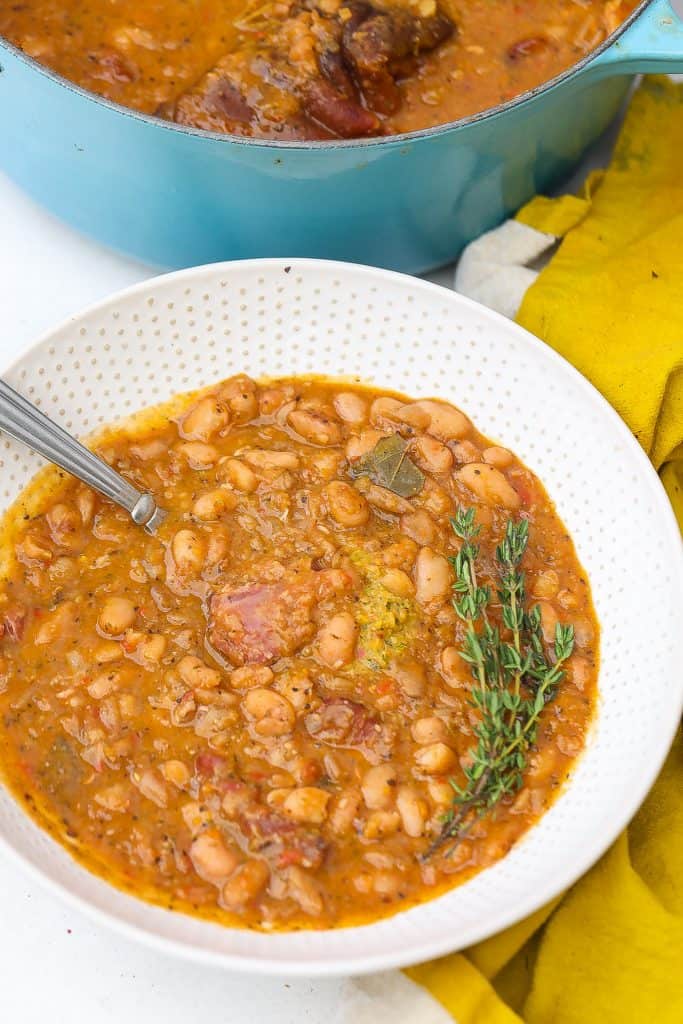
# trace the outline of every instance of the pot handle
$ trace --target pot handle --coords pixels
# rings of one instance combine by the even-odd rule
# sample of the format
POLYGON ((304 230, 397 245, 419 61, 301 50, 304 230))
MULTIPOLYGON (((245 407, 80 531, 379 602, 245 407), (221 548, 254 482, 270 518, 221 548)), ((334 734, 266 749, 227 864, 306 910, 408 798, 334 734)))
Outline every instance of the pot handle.
POLYGON ((605 52, 600 55, 587 69, 598 75, 609 75, 643 73, 668 73, 683 72, 683 0, 653 0, 648 6, 605 52))

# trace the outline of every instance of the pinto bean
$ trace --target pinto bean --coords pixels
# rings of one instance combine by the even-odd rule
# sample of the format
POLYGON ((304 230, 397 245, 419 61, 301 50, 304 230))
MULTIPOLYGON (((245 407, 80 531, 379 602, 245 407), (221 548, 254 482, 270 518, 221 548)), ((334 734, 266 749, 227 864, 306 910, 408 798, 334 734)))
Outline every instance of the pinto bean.
POLYGON ((504 448, 499 446, 493 446, 484 450, 482 454, 483 461, 501 470, 508 468, 513 463, 514 458, 511 452, 504 448))
POLYGON ((345 836, 351 832, 354 820, 358 813, 361 801, 361 794, 356 790, 346 790, 333 800, 328 816, 329 828, 338 836, 345 836))
POLYGON ((333 403, 337 415, 345 422, 356 426, 366 422, 368 415, 368 407, 366 402, 358 395, 352 392, 342 392, 335 396, 333 403))
POLYGON ((342 612, 335 615, 322 625, 318 633, 317 647, 319 656, 323 662, 332 668, 339 668, 353 661, 357 636, 357 628, 355 620, 349 612, 342 612))
POLYGON ((470 463, 461 467, 456 473, 456 478, 462 483, 478 498, 486 504, 503 507, 510 510, 515 511, 521 506, 521 500, 514 488, 503 474, 493 466, 485 463, 470 463))
POLYGON ((211 820, 211 813, 206 806, 202 805, 195 801, 189 801, 181 806, 181 814, 184 822, 193 837, 197 836, 211 820))
POLYGON ((356 461, 374 449, 377 444, 382 438, 387 436, 387 433, 374 429, 368 429, 363 431, 357 436, 353 435, 349 437, 346 445, 345 452, 347 459, 352 462, 356 461))
POLYGON ((197 702, 192 690, 188 690, 178 699, 176 704, 171 709, 170 714, 171 724, 178 726, 183 726, 189 724, 193 720, 197 710, 197 702))
POLYGON ((532 587, 534 597, 544 599, 551 599, 557 595, 559 587, 559 577, 557 572, 552 569, 547 569, 540 573, 533 582, 532 587))
POLYGON ((426 429, 429 434, 441 441, 449 441, 458 440, 466 436, 471 428, 471 424, 465 415, 457 409, 445 403, 429 400, 425 400, 417 403, 423 410, 429 414, 430 421, 426 429))
POLYGON ((416 698, 423 695, 426 684, 426 674, 424 666, 417 660, 409 656, 404 656, 400 660, 393 662, 390 669, 392 677, 396 679, 400 689, 405 696, 416 698))
POLYGON ((200 520, 209 522, 218 520, 227 513, 232 511, 237 507, 239 499, 233 492, 223 487, 219 487, 205 492, 194 501, 192 508, 192 514, 200 520))
POLYGON ((424 800, 420 798, 415 788, 407 785, 398 787, 396 799, 396 806, 401 819, 404 832, 410 837, 418 837, 423 834, 427 815, 427 806, 424 800))
POLYGON ((296 865, 287 868, 286 879, 287 895, 296 902, 307 915, 317 917, 322 913, 324 906, 322 895, 318 884, 312 876, 296 865))
POLYGON ((49 567, 49 573, 50 579, 62 582, 73 578, 79 573, 79 568, 77 558, 65 556, 60 556, 49 567))
POLYGON ((385 548, 382 554, 382 560, 385 565, 390 568, 399 568, 405 571, 411 570, 418 550, 418 546, 415 541, 408 537, 402 537, 402 538, 385 548))
POLYGON ((432 437, 425 435, 417 438, 413 443, 412 451, 419 466, 427 473, 446 473, 453 467, 453 456, 450 450, 444 444, 432 437))
POLYGON ((400 405, 399 409, 394 412, 390 411, 388 415, 390 419, 395 419, 398 423, 403 424, 418 430, 424 430, 429 426, 430 420, 430 414, 425 410, 420 402, 413 402, 400 405))
POLYGON ((370 513, 367 501, 357 489, 343 481, 333 480, 324 489, 325 500, 330 514, 339 525, 346 527, 356 527, 364 525, 368 520, 370 513))
POLYGON ((448 646, 442 650, 440 657, 440 662, 441 672, 447 684, 456 688, 461 687, 469 678, 469 671, 464 661, 461 656, 458 648, 454 646, 448 646))
POLYGON ((123 651, 119 643, 113 640, 105 640, 97 646, 94 653, 95 661, 99 664, 105 664, 120 660, 123 656, 123 651))
POLYGON ((436 742, 423 747, 414 754, 417 769, 427 774, 443 774, 453 769, 457 763, 457 759, 453 750, 443 742, 436 742))
POLYGON ((101 632, 112 637, 121 635, 132 626, 136 618, 136 609, 132 601, 124 597, 114 596, 106 600, 98 617, 98 626, 101 632))
POLYGON ((408 500, 388 489, 371 483, 367 488, 365 495, 369 503, 382 511, 396 515, 402 515, 412 510, 412 506, 408 500))
POLYGON ((314 409, 298 408, 291 411, 288 416, 288 423, 299 435, 309 442, 323 446, 340 444, 342 440, 342 426, 323 410, 318 408, 314 409))
POLYGON ((557 612, 553 605, 546 601, 539 601, 538 606, 541 617, 541 628, 544 640, 548 644, 554 643, 556 627, 559 621, 559 617, 557 612))
POLYGON ((340 471, 341 455, 335 450, 319 450, 313 453, 310 463, 310 468, 320 480, 327 481, 333 480, 339 475, 340 471))
POLYGON ((361 786, 362 795, 366 806, 372 810, 388 808, 393 804, 397 785, 397 774, 395 768, 387 763, 370 768, 365 774, 361 786))
POLYGON ((149 461, 159 459, 167 450, 167 446, 166 442, 159 438, 152 438, 152 439, 131 445, 130 449, 130 453, 133 457, 142 461, 149 461))
POLYGON ((169 782, 178 788, 183 789, 188 786, 191 778, 190 770, 181 760, 173 759, 164 763, 161 767, 161 772, 167 782, 169 782))
POLYGON ((450 446, 455 460, 459 464, 466 464, 476 462, 481 462, 483 457, 480 449, 470 441, 464 440, 450 446))
POLYGON ((387 898, 394 898, 400 890, 401 886, 401 878, 398 872, 387 870, 382 870, 375 873, 373 881, 373 889, 379 896, 387 898))
POLYGON ((395 834, 397 832, 401 822, 400 814, 395 811, 388 811, 378 810, 370 814, 364 827, 363 832, 364 837, 368 839, 378 839, 395 834))
POLYGON ((396 596, 404 598, 411 598, 415 593, 415 587, 409 575, 400 569, 390 569, 381 577, 380 582, 388 591, 396 596))
POLYGON ((228 423, 229 416, 227 407, 214 396, 204 396, 181 420, 182 435, 186 438, 196 440, 205 441, 224 430, 228 423))
POLYGON ((168 792, 163 780, 158 773, 153 769, 147 769, 137 777, 135 773, 131 774, 131 779, 143 796, 150 800, 158 806, 163 808, 167 806, 168 802, 168 792))
POLYGON ((285 801, 292 792, 292 786, 288 787, 279 787, 269 791, 266 797, 266 801, 269 806, 278 810, 282 809, 285 801))
POLYGON ((416 743, 423 745, 428 745, 437 742, 446 742, 449 738, 449 732, 447 727, 443 720, 435 716, 418 719, 414 722, 411 728, 411 734, 416 743))
POLYGON ((47 541, 34 532, 27 532, 18 548, 19 555, 25 559, 31 561, 36 561, 45 564, 50 563, 54 556, 54 552, 47 541))
POLYGON ((203 568, 204 560, 204 546, 200 537, 196 532, 188 529, 181 529, 174 535, 171 545, 171 553, 176 567, 179 573, 189 576, 199 574, 203 568))
POLYGON ((262 416, 271 416, 283 407, 287 403, 291 402, 295 393, 290 386, 285 388, 269 388, 265 389, 260 393, 259 400, 259 411, 262 416))
POLYGON ((94 798, 95 802, 109 812, 118 813, 126 812, 130 806, 131 790, 123 783, 116 783, 94 794, 94 798))
POLYGON ((221 802, 221 807, 226 816, 232 819, 237 817, 246 811, 253 799, 253 794, 249 787, 243 783, 233 783, 231 787, 225 794, 221 802))
POLYGON ((66 629, 72 626, 76 616, 76 605, 70 601, 65 601, 43 619, 35 635, 35 644, 40 646, 54 643, 63 635, 66 629))
POLYGON ((217 479, 230 484, 235 489, 244 493, 251 493, 257 489, 259 482, 257 477, 251 468, 242 461, 236 458, 222 458, 219 463, 216 473, 217 479))
POLYGON ((409 511, 401 517, 400 524, 401 531, 415 542, 421 546, 427 546, 433 544, 437 536, 437 530, 435 524, 429 513, 421 509, 409 511))
POLYGON ((230 549, 230 533, 222 526, 218 526, 203 532, 206 539, 206 546, 205 565, 210 568, 219 565, 226 557, 230 549))
POLYGON ((576 646, 583 648, 589 648, 594 639, 594 629, 588 619, 582 618, 578 618, 574 620, 574 633, 576 646))
POLYGON ((553 745, 541 747, 534 752, 529 758, 528 775, 528 782, 534 787, 539 787, 557 775, 561 769, 561 755, 558 749, 553 745))
POLYGON ((201 470, 206 469, 214 465, 218 459, 219 455, 218 450, 212 445, 199 441, 185 441, 175 446, 175 451, 185 458, 192 469, 201 470))
POLYGON ((231 418, 242 423, 254 418, 258 414, 259 406, 256 383, 245 375, 240 375, 224 383, 221 387, 219 393, 219 399, 227 405, 231 418))
POLYGON ((87 687, 87 691, 94 699, 99 700, 108 696, 119 688, 121 680, 119 672, 115 670, 109 670, 97 674, 87 687))
POLYGON ((270 450, 249 449, 240 453, 242 457, 252 466, 260 470, 297 470, 300 465, 300 458, 295 452, 270 450))
POLYGON ((211 829, 200 833, 191 844, 189 855, 195 870, 200 877, 212 884, 217 884, 227 879, 237 867, 239 863, 239 857, 235 850, 229 847, 217 829, 211 829))
POLYGON ((428 547, 424 547, 419 550, 415 565, 415 579, 417 600, 420 604, 425 605, 444 600, 450 594, 453 583, 453 573, 448 560, 428 547))
POLYGON ((427 788, 431 799, 438 807, 447 807, 451 805, 453 801, 454 792, 451 784, 447 781, 436 779, 430 779, 427 784, 427 788))
POLYGON ((212 689, 218 687, 221 681, 221 672, 208 666, 198 657, 191 655, 185 655, 178 663, 176 667, 181 679, 191 689, 212 689))
POLYGON ((284 814, 299 823, 319 825, 325 820, 327 812, 327 806, 330 799, 330 793, 315 787, 301 787, 291 791, 285 799, 282 807, 284 814))
POLYGON ((167 638, 162 634, 146 634, 137 647, 136 652, 144 662, 149 662, 151 666, 158 664, 163 657, 167 646, 167 638))
POLYGON ((584 690, 590 677, 591 669, 591 664, 587 659, 579 655, 573 655, 567 664, 567 668, 568 678, 575 687, 581 691, 584 690))
POLYGON ((238 867, 223 886, 221 891, 220 904, 229 910, 238 911, 257 898, 267 886, 271 874, 267 865, 263 860, 250 859, 238 867))
POLYGON ((247 693, 242 702, 242 707, 255 732, 259 735, 265 737, 275 737, 284 735, 292 731, 295 723, 295 714, 292 706, 287 699, 271 690, 263 688, 254 688, 247 693))
POLYGON ((90 526, 93 521, 97 500, 96 496, 94 491, 87 487, 80 487, 76 495, 75 503, 83 526, 90 526))
POLYGON ((395 415, 400 410, 405 403, 389 396, 380 396, 371 403, 369 415, 370 422, 375 426, 386 427, 392 428, 397 419, 395 415))
POLYGON ((46 520, 53 540, 57 544, 70 550, 77 545, 79 532, 82 526, 82 520, 77 510, 62 503, 57 503, 46 513, 46 520))
MULTIPOLYGON (((565 588, 556 593, 558 603, 566 610, 574 610, 578 607, 580 602, 576 593, 569 589, 565 588)), ((556 595, 539 595, 537 596, 548 596, 552 597, 556 595)))
POLYGON ((230 677, 230 685, 235 689, 239 690, 257 687, 265 688, 274 680, 274 675, 271 669, 264 665, 256 664, 247 664, 231 672, 230 677))

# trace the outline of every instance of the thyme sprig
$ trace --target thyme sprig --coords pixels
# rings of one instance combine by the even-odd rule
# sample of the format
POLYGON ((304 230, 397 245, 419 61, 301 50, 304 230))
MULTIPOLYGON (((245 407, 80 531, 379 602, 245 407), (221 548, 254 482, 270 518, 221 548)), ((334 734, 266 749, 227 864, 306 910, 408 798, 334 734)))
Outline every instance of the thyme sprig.
POLYGON ((544 644, 539 606, 527 607, 525 575, 520 566, 528 545, 528 522, 524 519, 508 521, 503 541, 496 547, 497 596, 500 607, 500 626, 493 621, 491 587, 479 583, 476 567, 480 546, 475 542, 482 528, 475 523, 475 510, 460 508, 450 523, 461 544, 458 554, 450 559, 455 574, 453 608, 467 627, 460 655, 469 665, 474 679, 470 700, 481 716, 475 729, 476 745, 470 750, 463 785, 450 780, 454 791, 453 804, 443 821, 441 832, 426 852, 425 858, 448 844, 451 852, 480 818, 494 810, 499 801, 520 791, 529 753, 536 739, 539 719, 544 708, 553 700, 564 674, 563 666, 574 649, 574 626, 557 624, 551 653, 544 644))

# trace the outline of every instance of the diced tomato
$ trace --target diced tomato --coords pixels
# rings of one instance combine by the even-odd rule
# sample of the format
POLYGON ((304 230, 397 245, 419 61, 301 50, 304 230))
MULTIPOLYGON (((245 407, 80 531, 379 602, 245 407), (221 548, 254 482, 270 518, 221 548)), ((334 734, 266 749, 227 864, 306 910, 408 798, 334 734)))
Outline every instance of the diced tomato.
POLYGON ((277 859, 278 867, 283 868, 288 866, 301 864, 303 860, 303 853, 301 850, 292 848, 287 848, 280 853, 277 859))

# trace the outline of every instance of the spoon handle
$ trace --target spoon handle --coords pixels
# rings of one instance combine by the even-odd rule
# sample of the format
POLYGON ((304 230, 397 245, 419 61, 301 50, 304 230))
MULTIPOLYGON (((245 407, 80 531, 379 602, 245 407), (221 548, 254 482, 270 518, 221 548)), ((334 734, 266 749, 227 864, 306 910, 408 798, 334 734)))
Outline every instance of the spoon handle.
POLYGON ((139 492, 118 473, 18 393, 0 378, 0 429, 118 504, 128 512, 135 523, 145 527, 148 532, 154 533, 164 518, 164 513, 157 506, 152 494, 139 492))

